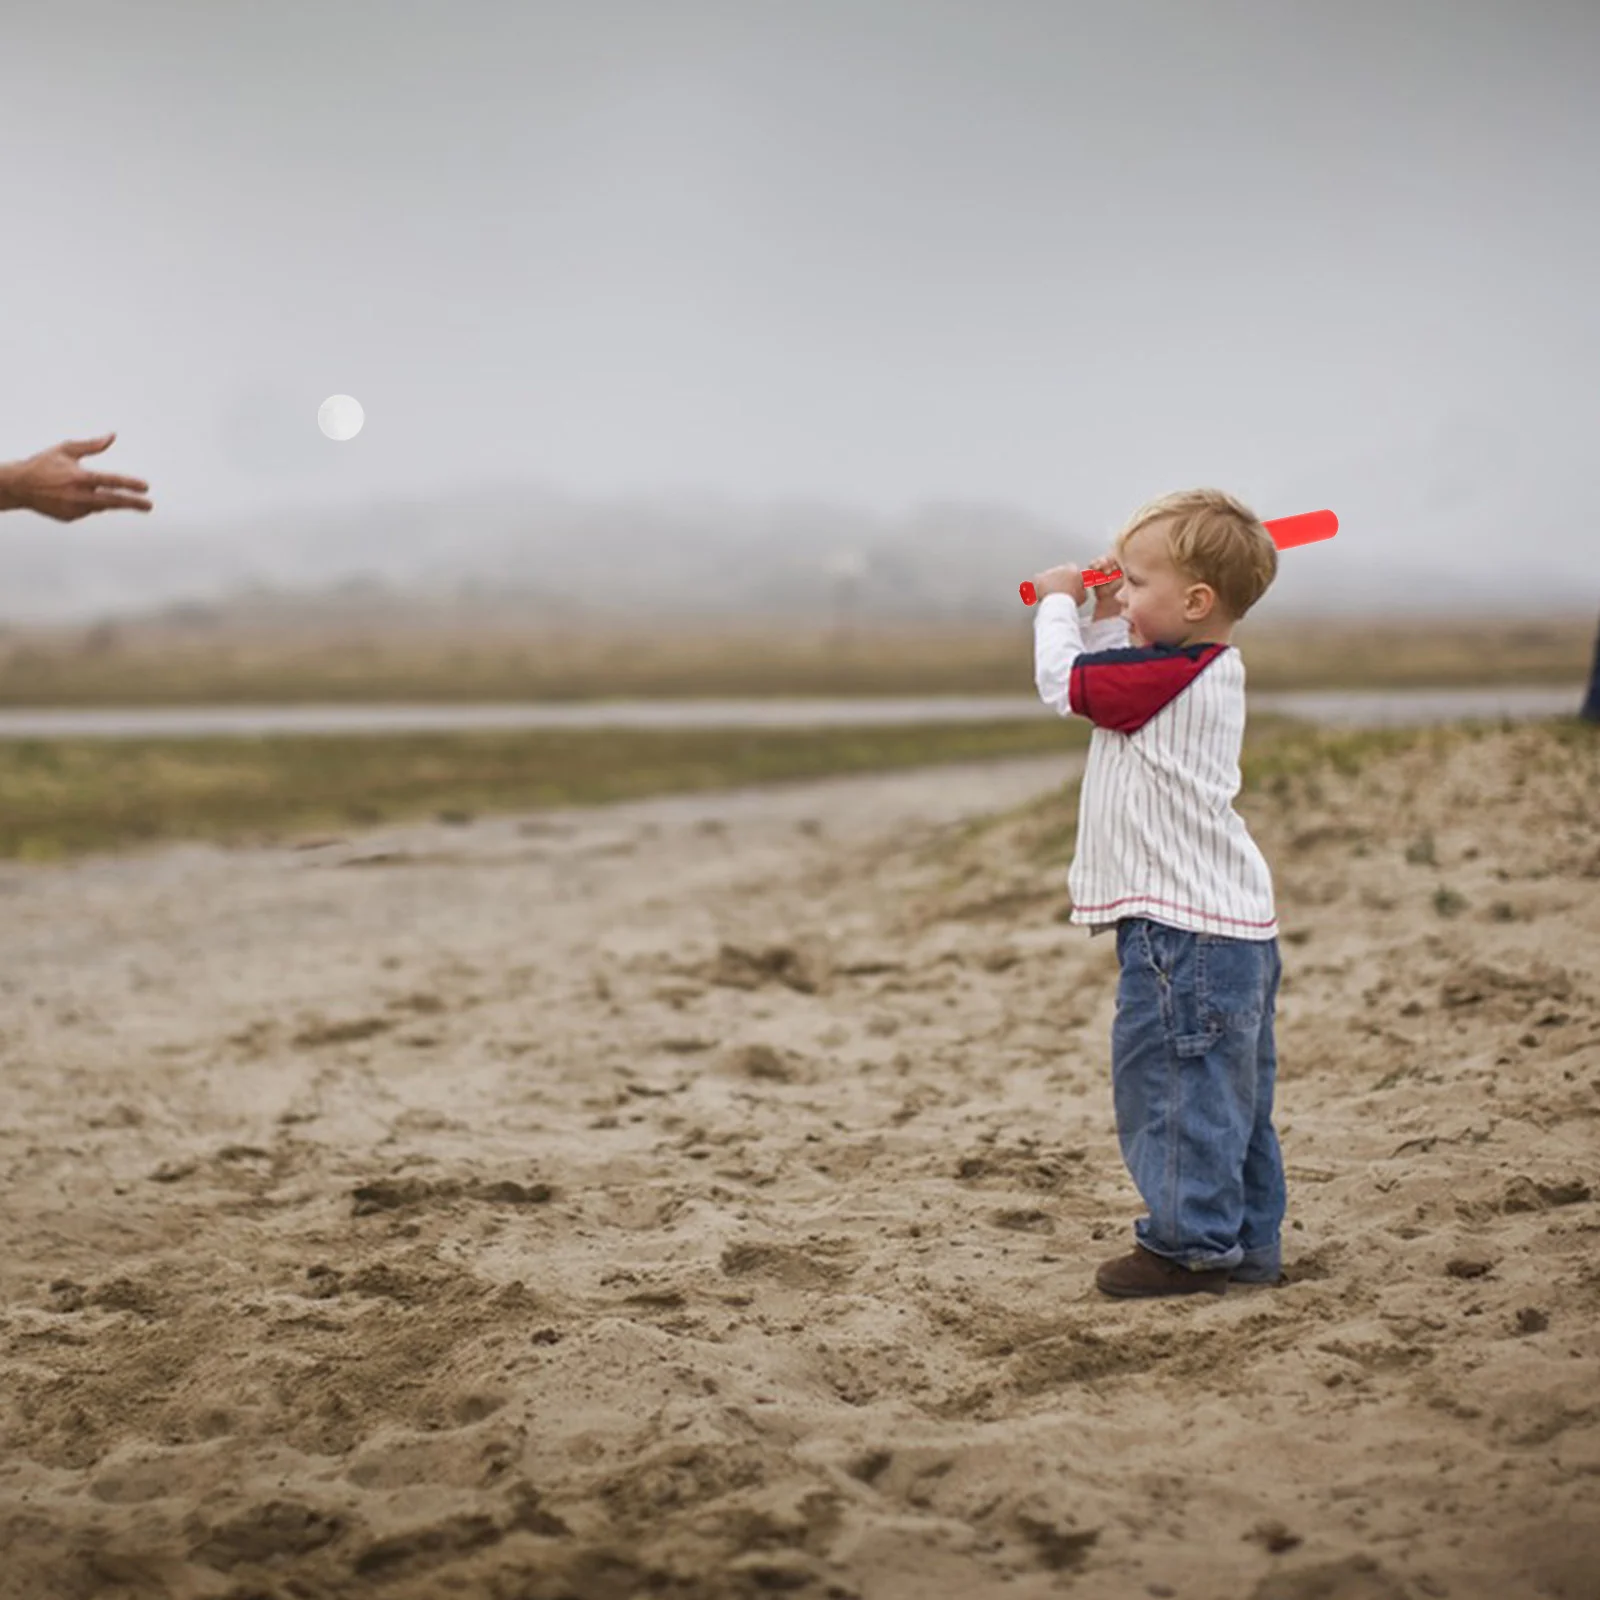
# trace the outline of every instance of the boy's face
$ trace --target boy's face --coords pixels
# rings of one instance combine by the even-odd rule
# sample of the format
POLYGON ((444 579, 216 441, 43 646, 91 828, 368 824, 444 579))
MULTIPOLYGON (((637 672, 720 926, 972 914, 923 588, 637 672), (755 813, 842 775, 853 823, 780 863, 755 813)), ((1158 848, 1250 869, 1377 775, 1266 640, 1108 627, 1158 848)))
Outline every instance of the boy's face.
POLYGON ((1119 563, 1124 576, 1119 595, 1123 615, 1130 627, 1130 644, 1183 643, 1203 619, 1185 614, 1184 596, 1195 584, 1174 567, 1169 556, 1166 523, 1153 523, 1142 528, 1126 541, 1119 563))

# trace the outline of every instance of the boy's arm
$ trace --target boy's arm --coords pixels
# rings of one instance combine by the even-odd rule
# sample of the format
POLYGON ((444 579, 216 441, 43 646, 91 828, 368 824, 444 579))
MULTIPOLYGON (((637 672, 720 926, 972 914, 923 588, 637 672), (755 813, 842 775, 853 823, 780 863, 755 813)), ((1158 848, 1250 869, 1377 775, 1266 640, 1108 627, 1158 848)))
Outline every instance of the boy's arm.
POLYGON ((1091 652, 1128 646, 1130 637, 1128 622, 1120 615, 1102 616, 1097 613, 1082 629, 1085 651, 1091 652))
POLYGON ((1084 624, 1071 595, 1044 594, 1035 617, 1035 680, 1040 697, 1062 717, 1074 714, 1070 693, 1073 665, 1081 654, 1128 646, 1128 626, 1114 602, 1109 606, 1098 596, 1092 619, 1084 624))
MULTIPOLYGON (((1219 643, 1173 653, 1108 644, 1089 649, 1072 597, 1058 593, 1041 596, 1035 618, 1035 684, 1041 699, 1061 716, 1081 715, 1100 727, 1126 733, 1136 732, 1186 687, 1228 647, 1219 643)), ((1120 619, 1103 619, 1089 628, 1102 630, 1102 636, 1127 628, 1120 619)))
POLYGON ((1063 717, 1072 715, 1071 694, 1072 667, 1085 646, 1075 601, 1068 594, 1044 594, 1039 601, 1034 621, 1035 635, 1035 681, 1037 690, 1044 703, 1063 717))
POLYGON ((1114 553, 1108 553, 1084 567, 1084 572, 1117 573, 1115 577, 1094 587, 1094 607, 1092 617, 1083 629, 1085 649, 1089 652, 1129 647, 1130 631, 1121 607, 1120 594, 1124 581, 1114 553))

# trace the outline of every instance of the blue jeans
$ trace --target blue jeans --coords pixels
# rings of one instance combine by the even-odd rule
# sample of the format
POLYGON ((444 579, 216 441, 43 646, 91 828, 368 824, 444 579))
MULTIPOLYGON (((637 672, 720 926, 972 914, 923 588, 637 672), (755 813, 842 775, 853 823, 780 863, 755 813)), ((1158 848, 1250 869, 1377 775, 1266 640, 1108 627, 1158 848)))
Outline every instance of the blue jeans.
POLYGON ((1119 1140, 1126 1166, 1150 1214, 1134 1223, 1135 1238, 1145 1249, 1196 1270, 1228 1267, 1242 1277, 1276 1278, 1281 1262, 1281 1230, 1287 1203, 1281 1151, 1271 1120, 1276 1072, 1274 1017, 1281 967, 1277 940, 1255 941, 1181 930, 1145 917, 1129 917, 1117 925, 1117 950, 1121 968, 1112 1038, 1113 1094, 1119 1140))

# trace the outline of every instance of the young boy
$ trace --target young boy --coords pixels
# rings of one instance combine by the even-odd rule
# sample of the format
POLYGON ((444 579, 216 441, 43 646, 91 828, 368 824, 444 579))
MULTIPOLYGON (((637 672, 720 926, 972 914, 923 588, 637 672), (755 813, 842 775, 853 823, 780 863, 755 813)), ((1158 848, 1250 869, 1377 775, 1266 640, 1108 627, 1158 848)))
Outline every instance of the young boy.
POLYGON ((1097 588, 1094 620, 1081 632, 1077 608, 1087 597, 1079 567, 1065 564, 1036 576, 1035 683, 1046 705, 1095 723, 1082 788, 1075 854, 1069 874, 1071 920, 1101 934, 1115 929, 1120 975, 1112 1040, 1113 1097, 1121 1152, 1149 1214, 1134 1223, 1135 1249, 1099 1267, 1096 1286, 1119 1298, 1226 1291, 1229 1282, 1277 1283, 1286 1192, 1280 1149, 1271 1119, 1276 1070, 1273 1020, 1281 971, 1271 870, 1231 803, 1240 786, 1239 759, 1245 722, 1245 670, 1230 633, 1277 576, 1277 549, 1253 512, 1220 491, 1196 490, 1163 497, 1138 511, 1094 570, 1122 569, 1123 580, 1097 588))

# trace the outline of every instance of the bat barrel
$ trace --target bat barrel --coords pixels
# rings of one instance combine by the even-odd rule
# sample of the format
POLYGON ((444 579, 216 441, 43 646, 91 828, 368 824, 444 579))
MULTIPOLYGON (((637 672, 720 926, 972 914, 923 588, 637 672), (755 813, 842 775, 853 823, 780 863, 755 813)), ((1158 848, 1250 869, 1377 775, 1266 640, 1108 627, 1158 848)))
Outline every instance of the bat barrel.
POLYGON ((1263 524, 1278 549, 1283 550, 1333 537, 1338 529, 1338 519, 1331 510, 1321 510, 1290 517, 1268 521, 1263 524))

